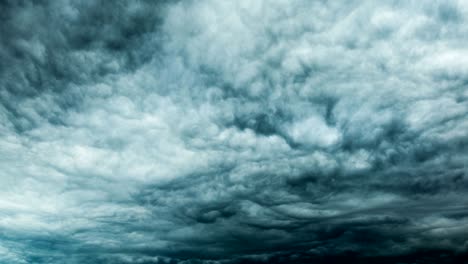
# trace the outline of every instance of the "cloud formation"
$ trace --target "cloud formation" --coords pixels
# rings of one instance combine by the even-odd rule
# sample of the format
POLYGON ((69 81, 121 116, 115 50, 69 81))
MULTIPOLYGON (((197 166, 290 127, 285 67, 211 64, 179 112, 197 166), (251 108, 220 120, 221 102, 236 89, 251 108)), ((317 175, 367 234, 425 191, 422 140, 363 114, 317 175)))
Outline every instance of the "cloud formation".
POLYGON ((468 5, 463 1, 390 1, 382 4, 370 1, 182 1, 7 1, 0 4, 0 109, 0 263, 329 263, 347 261, 351 263, 463 263, 468 251, 468 35, 468 5))

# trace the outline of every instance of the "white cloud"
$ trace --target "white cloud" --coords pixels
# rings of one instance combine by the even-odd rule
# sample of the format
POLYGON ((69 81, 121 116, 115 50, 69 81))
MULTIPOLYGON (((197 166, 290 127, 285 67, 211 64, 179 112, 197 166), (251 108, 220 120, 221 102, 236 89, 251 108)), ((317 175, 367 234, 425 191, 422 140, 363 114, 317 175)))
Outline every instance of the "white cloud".
POLYGON ((254 253, 274 256, 314 242, 320 245, 321 254, 339 253, 351 248, 361 252, 404 254, 423 246, 429 241, 434 248, 454 249, 460 238, 456 233, 466 224, 466 209, 448 210, 445 206, 463 203, 466 189, 467 97, 466 87, 467 58, 464 46, 467 34, 465 4, 461 1, 425 3, 407 2, 379 3, 364 2, 256 1, 207 1, 167 3, 158 14, 159 5, 133 4, 103 4, 102 8, 83 3, 44 4, 34 10, 31 5, 10 7, 4 40, 0 42, 5 63, 0 62, 0 122, 0 233, 5 232, 0 250, 8 261, 22 263, 53 249, 59 252, 98 255, 98 262, 113 261, 107 253, 114 252, 130 263, 157 255, 179 258, 207 258, 234 259, 250 255, 252 244, 261 244, 254 253), (355 238, 361 227, 380 235, 381 241, 369 245, 355 238), (425 235, 416 235, 420 227, 433 229, 425 235), (439 203, 437 198, 447 194, 454 195, 439 203), (416 238, 406 236, 414 229, 416 238), (412 212, 414 203, 421 205, 412 212))

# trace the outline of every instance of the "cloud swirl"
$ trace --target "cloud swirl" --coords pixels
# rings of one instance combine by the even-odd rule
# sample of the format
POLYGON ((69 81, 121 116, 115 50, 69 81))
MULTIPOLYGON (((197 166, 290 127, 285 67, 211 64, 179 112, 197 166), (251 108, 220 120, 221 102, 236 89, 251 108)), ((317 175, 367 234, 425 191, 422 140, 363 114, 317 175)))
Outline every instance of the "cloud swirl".
POLYGON ((465 1, 265 1, 261 0, 219 1, 6 1, 0 3, 0 174, 0 263, 338 263, 462 263, 468 256, 468 6, 465 1))

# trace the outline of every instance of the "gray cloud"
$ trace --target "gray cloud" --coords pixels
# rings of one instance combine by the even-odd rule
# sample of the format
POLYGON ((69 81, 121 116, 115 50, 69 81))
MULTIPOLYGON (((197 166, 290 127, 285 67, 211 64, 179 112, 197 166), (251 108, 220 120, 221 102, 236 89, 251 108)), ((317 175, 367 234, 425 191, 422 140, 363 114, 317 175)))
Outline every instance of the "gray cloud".
POLYGON ((15 263, 330 263, 347 261, 353 263, 462 263, 467 254, 468 128, 468 52, 466 46, 468 5, 460 1, 392 1, 384 3, 348 1, 344 3, 321 1, 145 1, 89 2, 7 1, 1 4, 0 55, 0 262, 15 263))

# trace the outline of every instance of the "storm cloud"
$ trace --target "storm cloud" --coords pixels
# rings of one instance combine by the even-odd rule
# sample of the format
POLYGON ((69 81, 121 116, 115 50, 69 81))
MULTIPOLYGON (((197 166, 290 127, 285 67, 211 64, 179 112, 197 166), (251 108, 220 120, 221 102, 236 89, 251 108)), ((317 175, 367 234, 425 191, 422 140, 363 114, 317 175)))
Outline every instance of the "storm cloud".
POLYGON ((339 263, 464 263, 468 257, 468 5, 467 1, 317 1, 287 0, 195 1, 6 1, 0 1, 0 224, 0 262, 5 263, 339 263))

